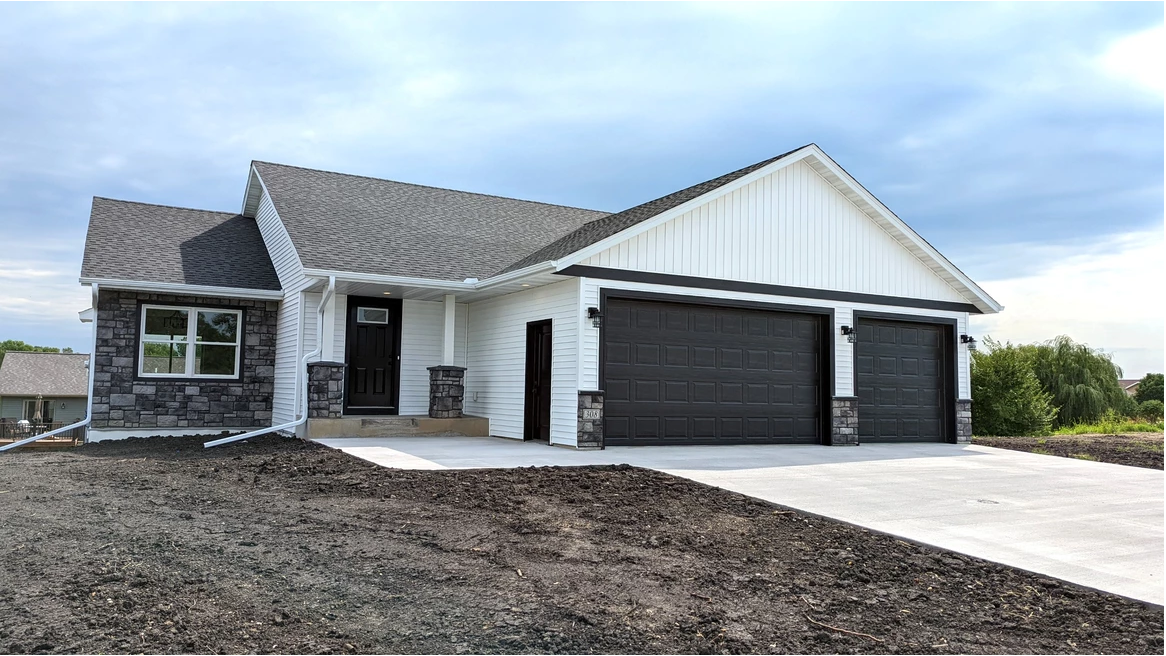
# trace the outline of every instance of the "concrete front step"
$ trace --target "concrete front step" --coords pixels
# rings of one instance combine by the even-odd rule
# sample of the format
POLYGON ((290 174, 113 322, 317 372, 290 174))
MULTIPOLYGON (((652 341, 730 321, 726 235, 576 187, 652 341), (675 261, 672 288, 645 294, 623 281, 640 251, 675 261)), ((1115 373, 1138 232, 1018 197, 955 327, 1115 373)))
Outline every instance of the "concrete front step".
POLYGON ((464 416, 460 418, 433 418, 426 416, 404 416, 380 415, 378 416, 349 416, 338 418, 312 418, 307 421, 307 437, 311 439, 341 437, 382 437, 443 435, 489 436, 489 419, 482 417, 464 416))

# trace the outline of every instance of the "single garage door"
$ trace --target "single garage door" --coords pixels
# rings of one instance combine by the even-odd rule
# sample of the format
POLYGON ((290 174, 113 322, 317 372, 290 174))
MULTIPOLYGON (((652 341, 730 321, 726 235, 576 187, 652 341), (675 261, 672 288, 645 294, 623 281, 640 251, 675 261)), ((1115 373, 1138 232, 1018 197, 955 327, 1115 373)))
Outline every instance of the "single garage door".
POLYGON ((945 400, 946 362, 946 327, 941 325, 880 320, 857 320, 856 371, 860 442, 946 442, 945 400))
POLYGON ((821 443, 821 317, 814 315, 639 300, 609 299, 605 306, 603 371, 605 398, 604 419, 606 444, 618 445, 782 443, 821 443))

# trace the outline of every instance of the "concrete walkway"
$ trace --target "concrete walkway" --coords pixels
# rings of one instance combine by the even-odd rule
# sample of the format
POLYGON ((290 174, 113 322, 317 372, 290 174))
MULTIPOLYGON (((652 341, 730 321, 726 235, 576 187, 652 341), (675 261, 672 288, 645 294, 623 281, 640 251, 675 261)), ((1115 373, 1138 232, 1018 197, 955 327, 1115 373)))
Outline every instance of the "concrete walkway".
POLYGON ((414 469, 501 468, 550 465, 627 464, 650 468, 843 521, 1156 604, 1163 604, 1163 472, 1159 471, 974 446, 945 445, 865 445, 857 448, 808 446, 659 447, 620 447, 599 451, 578 451, 498 438, 452 437, 322 439, 317 441, 386 467, 414 469))

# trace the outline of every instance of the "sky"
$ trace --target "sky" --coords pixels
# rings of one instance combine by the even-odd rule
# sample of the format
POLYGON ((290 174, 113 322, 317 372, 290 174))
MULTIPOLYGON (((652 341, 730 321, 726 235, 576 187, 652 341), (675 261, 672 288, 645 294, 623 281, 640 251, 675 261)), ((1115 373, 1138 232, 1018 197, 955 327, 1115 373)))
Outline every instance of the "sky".
POLYGON ((95 196, 238 212, 250 160, 256 159, 615 212, 813 141, 1006 307, 1003 314, 973 317, 973 333, 1025 344, 1064 334, 1112 354, 1128 378, 1163 370, 1163 9, 1160 3, 553 4, 0 4, 0 338, 86 350, 90 331, 76 319, 90 297, 77 281, 91 200, 95 196))

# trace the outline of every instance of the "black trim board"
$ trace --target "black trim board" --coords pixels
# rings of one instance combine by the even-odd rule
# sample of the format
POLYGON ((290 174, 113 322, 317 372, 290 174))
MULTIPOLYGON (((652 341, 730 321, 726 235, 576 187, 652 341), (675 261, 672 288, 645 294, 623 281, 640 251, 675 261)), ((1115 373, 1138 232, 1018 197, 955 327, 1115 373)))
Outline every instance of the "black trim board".
MULTIPOLYGON (((958 340, 955 336, 958 332, 958 323, 956 319, 855 310, 852 321, 855 326, 863 319, 909 323, 940 325, 950 328, 945 335, 945 347, 949 355, 944 365, 946 369, 944 403, 945 442, 956 443, 956 401, 958 397, 958 340)), ((857 395, 857 365, 852 367, 852 388, 857 395)), ((852 343, 852 363, 856 362, 858 343, 852 343)))
MULTIPOLYGON (((820 354, 820 404, 821 426, 820 444, 827 445, 831 444, 832 426, 832 401, 835 389, 835 341, 834 336, 835 314, 834 308, 691 296, 684 295, 601 288, 599 301, 600 313, 605 314, 609 298, 722 307, 729 307, 779 312, 784 311, 821 316, 820 337, 822 347, 820 354)), ((602 387, 606 387, 604 362, 606 353, 604 327, 602 323, 599 329, 598 380, 602 387)))
POLYGON ((704 289, 762 294, 829 301, 847 302, 982 314, 982 310, 969 303, 931 300, 789 286, 627 270, 583 265, 572 265, 556 273, 561 275, 704 289))

